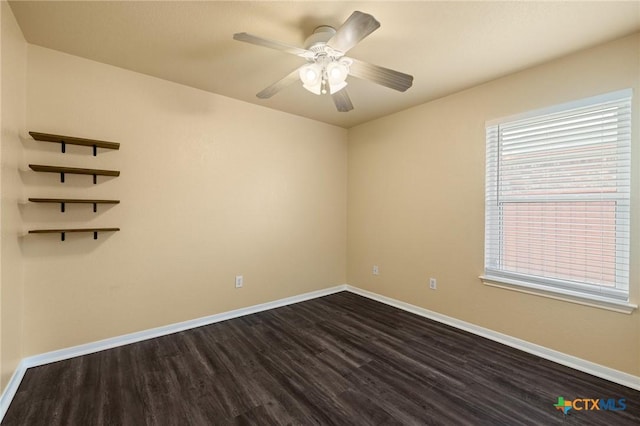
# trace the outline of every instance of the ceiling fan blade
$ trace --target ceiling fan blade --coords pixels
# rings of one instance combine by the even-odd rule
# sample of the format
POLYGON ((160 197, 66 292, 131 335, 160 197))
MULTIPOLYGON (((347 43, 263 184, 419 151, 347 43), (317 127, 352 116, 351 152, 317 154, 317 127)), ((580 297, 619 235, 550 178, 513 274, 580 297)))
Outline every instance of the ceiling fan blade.
POLYGON ((267 99, 271 97, 284 88, 293 83, 297 81, 300 81, 299 76, 299 67, 280 80, 276 82, 259 92, 256 96, 262 99, 267 99))
POLYGON ((336 107, 339 112, 348 112, 354 108, 349 96, 345 87, 339 91, 331 95, 333 100, 336 107))
POLYGON ((291 45, 281 42, 267 39, 244 32, 240 33, 233 34, 233 39, 261 46, 270 48, 299 56, 306 57, 310 55, 313 57, 313 52, 291 45))
POLYGON ((382 67, 358 60, 351 58, 349 58, 352 62, 349 69, 349 75, 359 78, 371 81, 389 88, 403 92, 412 86, 413 80, 413 76, 390 69, 382 67))
POLYGON ((352 48, 363 39, 380 27, 380 23, 371 15, 357 11, 356 10, 337 30, 336 34, 327 42, 327 45, 333 49, 345 53, 352 48))

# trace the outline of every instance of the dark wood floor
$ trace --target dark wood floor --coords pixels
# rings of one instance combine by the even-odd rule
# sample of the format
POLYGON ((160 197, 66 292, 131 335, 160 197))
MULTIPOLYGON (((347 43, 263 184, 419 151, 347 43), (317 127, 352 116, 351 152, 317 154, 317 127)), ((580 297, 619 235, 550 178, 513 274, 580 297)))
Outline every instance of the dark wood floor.
POLYGON ((350 293, 342 293, 64 361, 29 369, 1 425, 146 425, 279 424, 368 425, 386 424, 554 425, 640 425, 640 393, 505 346, 350 293), (626 411, 570 411, 566 417, 553 407, 560 395, 569 401, 576 398, 626 398, 626 411))

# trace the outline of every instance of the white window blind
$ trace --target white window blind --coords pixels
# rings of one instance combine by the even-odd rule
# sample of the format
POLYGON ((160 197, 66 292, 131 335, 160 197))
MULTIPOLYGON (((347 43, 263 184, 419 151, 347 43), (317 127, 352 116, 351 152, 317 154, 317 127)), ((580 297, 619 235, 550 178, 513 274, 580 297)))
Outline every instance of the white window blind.
POLYGON ((631 90, 625 90, 528 114, 523 117, 488 124, 486 130, 487 141, 485 251, 485 277, 496 280, 505 279, 512 283, 520 283, 552 291, 557 290, 623 301, 628 301, 629 269, 631 102, 631 90))

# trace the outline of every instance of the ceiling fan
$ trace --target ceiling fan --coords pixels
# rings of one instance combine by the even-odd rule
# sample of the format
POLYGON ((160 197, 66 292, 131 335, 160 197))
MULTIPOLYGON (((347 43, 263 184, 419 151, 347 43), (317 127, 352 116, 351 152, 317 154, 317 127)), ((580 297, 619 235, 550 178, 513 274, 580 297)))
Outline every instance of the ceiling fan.
POLYGON ((338 111, 345 112, 352 110, 353 105, 346 90, 348 75, 370 81, 395 90, 403 92, 413 85, 413 76, 348 57, 344 55, 358 43, 378 28, 381 24, 371 15, 356 10, 337 30, 330 26, 321 26, 316 28, 311 36, 305 40, 305 49, 277 41, 266 39, 243 32, 234 34, 233 39, 286 52, 306 59, 307 63, 296 69, 280 80, 272 84, 257 94, 258 98, 267 99, 294 82, 301 81, 305 89, 317 95, 330 94, 338 111))

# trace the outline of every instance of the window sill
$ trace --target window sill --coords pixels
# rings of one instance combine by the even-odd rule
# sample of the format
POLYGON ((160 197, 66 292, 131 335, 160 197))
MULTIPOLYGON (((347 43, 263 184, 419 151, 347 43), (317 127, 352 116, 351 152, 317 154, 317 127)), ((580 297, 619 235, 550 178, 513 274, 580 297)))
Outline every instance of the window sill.
POLYGON ((493 287, 505 289, 547 298, 598 308, 626 314, 631 314, 638 306, 629 302, 619 301, 615 301, 595 296, 580 295, 568 290, 549 291, 538 287, 534 284, 503 278, 496 278, 483 275, 479 277, 484 284, 493 287))

